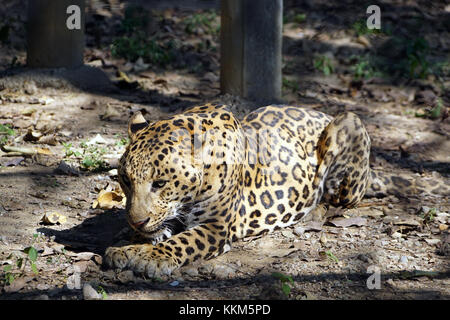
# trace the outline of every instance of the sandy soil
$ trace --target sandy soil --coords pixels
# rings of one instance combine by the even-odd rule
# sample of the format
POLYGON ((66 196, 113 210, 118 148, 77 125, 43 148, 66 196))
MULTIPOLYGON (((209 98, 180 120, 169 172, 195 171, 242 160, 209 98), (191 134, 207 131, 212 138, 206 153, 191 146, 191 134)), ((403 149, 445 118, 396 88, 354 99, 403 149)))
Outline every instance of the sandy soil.
MULTIPOLYGON (((366 198, 356 209, 342 210, 321 207, 296 226, 263 237, 236 242, 230 252, 216 259, 184 267, 166 279, 141 279, 126 271, 119 273, 101 268, 101 258, 105 248, 113 244, 131 242, 132 235, 125 221, 124 211, 119 198, 112 209, 92 208, 102 190, 112 192, 117 185, 117 161, 124 149, 127 121, 131 113, 140 109, 148 120, 153 121, 196 104, 216 100, 229 104, 240 118, 256 105, 237 97, 220 94, 218 36, 201 24, 188 33, 183 23, 193 12, 167 10, 154 13, 159 42, 169 33, 183 45, 174 61, 165 67, 112 57, 108 46, 120 33, 116 27, 124 18, 123 6, 89 7, 85 66, 76 70, 28 70, 25 66, 24 17, 18 1, 9 0, 0 13, 1 21, 8 21, 11 29, 8 40, 0 42, 0 125, 10 124, 14 131, 0 151, 0 299, 360 299, 450 299, 450 248, 449 221, 450 205, 447 197, 403 194, 384 198, 366 198), (283 283, 273 272, 292 278, 289 295, 283 292, 283 283), (43 217, 55 212, 64 217, 56 223, 46 223, 43 217), (81 289, 88 283, 101 295, 89 295, 81 289), (36 249, 37 257, 30 256, 29 246, 36 249), (100 38, 92 26, 103 30, 100 38)), ((364 17, 365 9, 320 1, 313 9, 286 1, 284 39, 283 98, 287 103, 307 106, 334 115, 343 111, 355 111, 366 125, 373 142, 371 166, 382 170, 432 178, 449 184, 450 124, 448 114, 450 77, 448 71, 432 72, 422 79, 380 77, 373 75, 366 79, 354 79, 350 55, 376 54, 393 37, 385 34, 355 34, 355 17, 364 17), (328 56, 334 67, 330 75, 313 66, 317 56, 328 56), (439 113, 435 118, 430 110, 440 105, 439 113), (307 13, 303 21, 298 13, 307 13)), ((414 21, 423 21, 420 35, 428 41, 430 48, 427 58, 433 66, 447 56, 449 47, 448 17, 450 8, 411 0, 411 6, 392 3, 387 18, 397 33, 412 30, 414 21), (394 24, 398 17, 412 23, 402 27, 394 24)), ((397 57, 389 57, 392 64, 397 57)))

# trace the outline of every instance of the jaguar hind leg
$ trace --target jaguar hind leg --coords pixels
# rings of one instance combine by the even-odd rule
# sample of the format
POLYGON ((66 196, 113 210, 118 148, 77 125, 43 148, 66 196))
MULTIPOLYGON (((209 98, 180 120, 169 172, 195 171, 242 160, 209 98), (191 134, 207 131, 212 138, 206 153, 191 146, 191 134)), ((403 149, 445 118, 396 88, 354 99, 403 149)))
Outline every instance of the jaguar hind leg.
POLYGON ((320 193, 324 193, 322 199, 334 206, 351 207, 355 206, 363 197, 367 186, 370 170, 369 166, 370 140, 366 130, 358 116, 351 112, 340 114, 331 121, 323 131, 319 140, 317 151, 318 161, 318 166, 315 179, 314 184, 319 187, 319 201, 320 199, 320 193))

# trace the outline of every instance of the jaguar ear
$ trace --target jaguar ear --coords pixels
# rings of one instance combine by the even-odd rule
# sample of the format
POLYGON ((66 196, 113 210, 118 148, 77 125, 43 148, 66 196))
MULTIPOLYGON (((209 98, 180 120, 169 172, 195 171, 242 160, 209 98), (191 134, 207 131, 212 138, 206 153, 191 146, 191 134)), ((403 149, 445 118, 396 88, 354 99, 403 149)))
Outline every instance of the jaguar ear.
POLYGON ((132 139, 136 136, 137 132, 148 126, 148 123, 142 115, 143 114, 139 111, 138 111, 131 117, 128 123, 128 134, 130 139, 132 139))

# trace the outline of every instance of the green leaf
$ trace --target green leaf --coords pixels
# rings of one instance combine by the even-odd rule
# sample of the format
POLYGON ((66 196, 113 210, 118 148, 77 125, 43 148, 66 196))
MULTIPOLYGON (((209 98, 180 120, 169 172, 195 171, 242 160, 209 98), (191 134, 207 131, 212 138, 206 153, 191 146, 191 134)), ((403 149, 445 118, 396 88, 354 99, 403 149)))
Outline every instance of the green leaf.
POLYGON ((6 272, 10 272, 12 269, 12 265, 7 265, 2 269, 6 272))
POLYGON ((36 264, 34 263, 35 262, 31 263, 31 268, 33 272, 37 275, 38 275, 38 272, 36 264))
POLYGON ((285 283, 283 283, 282 288, 282 290, 286 296, 290 296, 289 295, 291 291, 291 289, 289 285, 285 283))
POLYGON ((18 258, 16 263, 18 268, 20 269, 22 266, 23 262, 23 258, 18 258))
POLYGON ((108 299, 108 296, 105 289, 101 286, 98 286, 97 292, 101 294, 102 295, 102 299, 104 300, 108 299))
POLYGON ((8 273, 8 275, 7 273, 5 277, 6 283, 7 285, 11 285, 14 280, 15 280, 14 276, 10 273, 8 273))
POLYGON ((33 262, 35 262, 37 258, 37 250, 33 247, 28 247, 23 250, 23 252, 27 254, 29 259, 33 262))
POLYGON ((329 250, 325 252, 328 257, 332 260, 337 263, 339 262, 338 258, 329 250))
POLYGON ((289 282, 293 284, 294 282, 291 276, 283 274, 278 272, 274 272, 273 274, 272 272, 272 276, 278 279, 282 282, 284 283, 289 282))
POLYGON ((282 281, 286 278, 286 275, 283 274, 278 272, 274 272, 273 271, 272 276, 282 281))

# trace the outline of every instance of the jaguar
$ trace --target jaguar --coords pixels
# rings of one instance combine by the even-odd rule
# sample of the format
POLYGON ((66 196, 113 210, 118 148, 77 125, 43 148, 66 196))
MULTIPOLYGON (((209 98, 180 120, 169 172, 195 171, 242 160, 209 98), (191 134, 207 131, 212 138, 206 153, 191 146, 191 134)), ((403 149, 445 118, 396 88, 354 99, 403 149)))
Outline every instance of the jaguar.
MULTIPOLYGON (((169 275, 174 269, 200 259, 210 259, 229 251, 233 242, 245 237, 262 235, 297 223, 314 209, 319 203, 346 208, 356 207, 366 193, 375 195, 408 190, 421 190, 419 185, 404 177, 384 175, 372 170, 369 165, 371 142, 365 127, 357 115, 351 112, 344 112, 334 117, 312 109, 282 105, 271 105, 257 109, 239 121, 225 104, 206 104, 189 109, 182 113, 149 124, 140 112, 136 113, 129 119, 128 130, 130 142, 119 162, 118 171, 119 182, 126 196, 126 215, 129 226, 146 239, 145 243, 107 248, 104 260, 107 266, 117 269, 129 269, 149 277, 169 275)), ((436 192, 443 190, 436 186, 436 192)))

